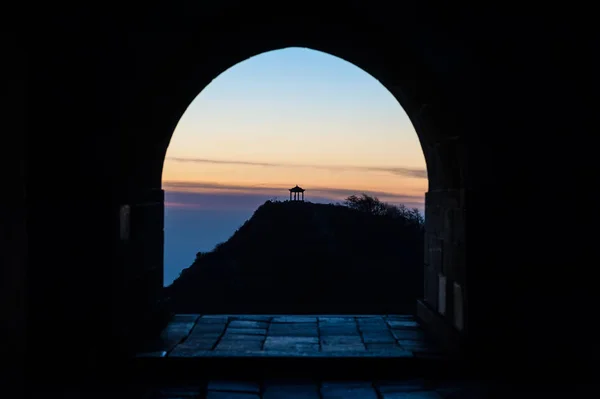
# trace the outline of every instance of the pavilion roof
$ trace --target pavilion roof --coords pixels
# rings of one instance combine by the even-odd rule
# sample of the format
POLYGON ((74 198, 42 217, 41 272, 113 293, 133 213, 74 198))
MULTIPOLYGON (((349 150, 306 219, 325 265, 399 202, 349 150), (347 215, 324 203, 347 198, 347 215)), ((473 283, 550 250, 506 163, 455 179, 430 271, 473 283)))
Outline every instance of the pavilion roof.
POLYGON ((303 189, 297 185, 296 186, 288 190, 291 192, 304 192, 305 190, 303 189))

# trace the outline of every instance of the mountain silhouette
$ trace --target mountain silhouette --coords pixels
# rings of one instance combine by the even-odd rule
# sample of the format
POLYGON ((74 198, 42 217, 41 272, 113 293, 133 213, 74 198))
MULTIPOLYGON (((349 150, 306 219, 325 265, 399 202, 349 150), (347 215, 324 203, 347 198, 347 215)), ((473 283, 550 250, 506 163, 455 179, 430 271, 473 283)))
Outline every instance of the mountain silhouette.
MULTIPOLYGON (((324 204, 296 201, 267 201, 238 229, 228 241, 217 245, 212 252, 198 253, 195 261, 165 290, 173 311, 181 313, 296 313, 301 314, 320 313, 413 313, 416 301, 423 293, 423 227, 395 214, 387 213, 380 215, 356 206, 324 204)), ((385 204, 388 208, 399 209, 385 204)))

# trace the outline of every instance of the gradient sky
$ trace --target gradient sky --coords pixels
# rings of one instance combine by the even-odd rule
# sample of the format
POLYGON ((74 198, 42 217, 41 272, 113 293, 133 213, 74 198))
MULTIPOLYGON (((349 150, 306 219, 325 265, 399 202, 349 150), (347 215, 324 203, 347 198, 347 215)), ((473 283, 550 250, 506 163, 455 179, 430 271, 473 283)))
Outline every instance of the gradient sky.
POLYGON ((288 189, 297 184, 306 189, 305 200, 317 202, 337 202, 352 194, 367 192, 385 201, 422 209, 427 185, 424 156, 415 131, 404 110, 388 90, 373 77, 351 63, 325 53, 301 48, 288 48, 258 55, 231 67, 216 78, 196 97, 178 123, 168 149, 163 172, 163 187, 166 193, 165 234, 165 280, 166 284, 193 261, 195 252, 211 250, 217 242, 225 241, 252 213, 255 208, 269 198, 288 199, 288 189))

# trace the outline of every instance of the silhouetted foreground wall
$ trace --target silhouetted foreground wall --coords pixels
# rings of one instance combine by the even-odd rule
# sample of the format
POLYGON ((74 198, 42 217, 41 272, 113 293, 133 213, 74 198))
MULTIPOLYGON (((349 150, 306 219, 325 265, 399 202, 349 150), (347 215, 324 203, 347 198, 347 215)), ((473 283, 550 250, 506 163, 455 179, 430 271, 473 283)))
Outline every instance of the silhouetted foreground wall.
MULTIPOLYGON (((25 201, 27 217, 27 243, 23 245, 23 219, 16 210, 2 243, 14 254, 2 267, 15 286, 27 286, 27 310, 3 296, 3 312, 18 331, 26 327, 27 351, 22 340, 10 345, 14 353, 27 354, 31 374, 93 378, 92 370, 116 368, 118 358, 131 350, 137 332, 151 332, 160 305, 161 191, 162 164, 171 134, 190 101, 219 73, 252 55, 287 46, 305 46, 340 56, 373 74, 401 102, 419 134, 428 167, 426 274, 427 293, 422 315, 431 323, 430 331, 449 336, 440 325, 453 326, 462 314, 462 338, 481 369, 549 375, 558 371, 580 372, 597 361, 596 296, 591 270, 595 254, 594 216, 597 155, 585 120, 594 113, 579 91, 589 87, 598 65, 587 56, 594 53, 583 12, 560 5, 533 9, 493 4, 464 7, 456 3, 434 6, 426 1, 395 4, 393 10, 378 2, 341 2, 335 7, 324 7, 322 2, 306 1, 289 12, 271 2, 190 2, 105 12, 82 5, 40 10, 27 21, 39 34, 33 37, 23 24, 5 58, 18 67, 3 76, 12 98, 25 98, 25 125, 27 133, 25 157, 9 144, 4 151, 11 160, 26 160, 26 199, 17 195, 3 196, 3 204, 17 210, 25 201), (120 239, 122 205, 132 207, 130 241, 120 239), (561 212, 572 207, 584 209, 582 217, 561 212), (17 70, 26 75, 25 85, 14 84, 17 70), (510 361, 511 367, 498 370, 498 365, 510 361)), ((10 185, 19 191, 24 182, 18 178, 10 185)))

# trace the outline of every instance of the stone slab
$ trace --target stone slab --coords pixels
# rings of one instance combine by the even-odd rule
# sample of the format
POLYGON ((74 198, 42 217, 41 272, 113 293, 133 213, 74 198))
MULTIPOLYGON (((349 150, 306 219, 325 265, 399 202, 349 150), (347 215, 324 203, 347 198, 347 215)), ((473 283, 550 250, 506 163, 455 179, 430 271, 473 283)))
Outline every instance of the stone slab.
POLYGON ((228 334, 252 335, 266 335, 267 331, 266 329, 252 328, 244 328, 228 327, 225 333, 228 334))
POLYGON ((225 325, 221 324, 197 324, 191 332, 190 336, 203 335, 215 335, 213 334, 220 335, 225 329, 225 325))
POLYGON ((321 316, 322 317, 318 317, 318 321, 321 325, 322 324, 347 323, 354 323, 356 319, 352 316, 343 317, 339 317, 321 316))
POLYGON ((270 321, 275 324, 284 323, 317 323, 317 317, 303 316, 283 316, 281 317, 275 317, 270 321))
POLYGON ((321 352, 326 353, 335 353, 344 352, 348 353, 365 352, 367 348, 362 344, 351 344, 347 345, 321 345, 321 352))
POLYGON ((319 352, 319 345, 317 344, 296 343, 282 344, 276 344, 264 343, 263 350, 267 352, 272 351, 280 352, 284 353, 288 356, 294 355, 302 353, 313 352, 319 352))
POLYGON ((322 345, 339 345, 358 344, 362 345, 363 342, 360 336, 327 336, 322 338, 321 336, 320 341, 322 345))
POLYGON ((265 340, 265 336, 261 335, 254 335, 234 334, 226 333, 223 335, 222 340, 233 341, 239 341, 237 342, 246 341, 255 341, 262 342, 265 340))
POLYGON ((395 343, 396 339, 390 334, 364 334, 363 337, 363 342, 366 343, 395 343))
POLYGON ((258 321, 242 320, 231 320, 228 325, 228 330, 229 328, 258 329, 266 329, 270 323, 258 321))
POLYGON ((238 350, 245 351, 257 350, 261 350, 263 343, 258 341, 233 342, 222 341, 219 342, 214 350, 220 351, 224 350, 229 351, 234 351, 238 350))
POLYGON ((387 322, 392 329, 394 329, 417 328, 419 328, 419 324, 415 321, 396 321, 392 320, 387 322))
POLYGON ((231 320, 244 320, 253 321, 266 322, 270 322, 273 317, 272 316, 260 315, 235 315, 233 316, 229 316, 230 321, 231 320))

